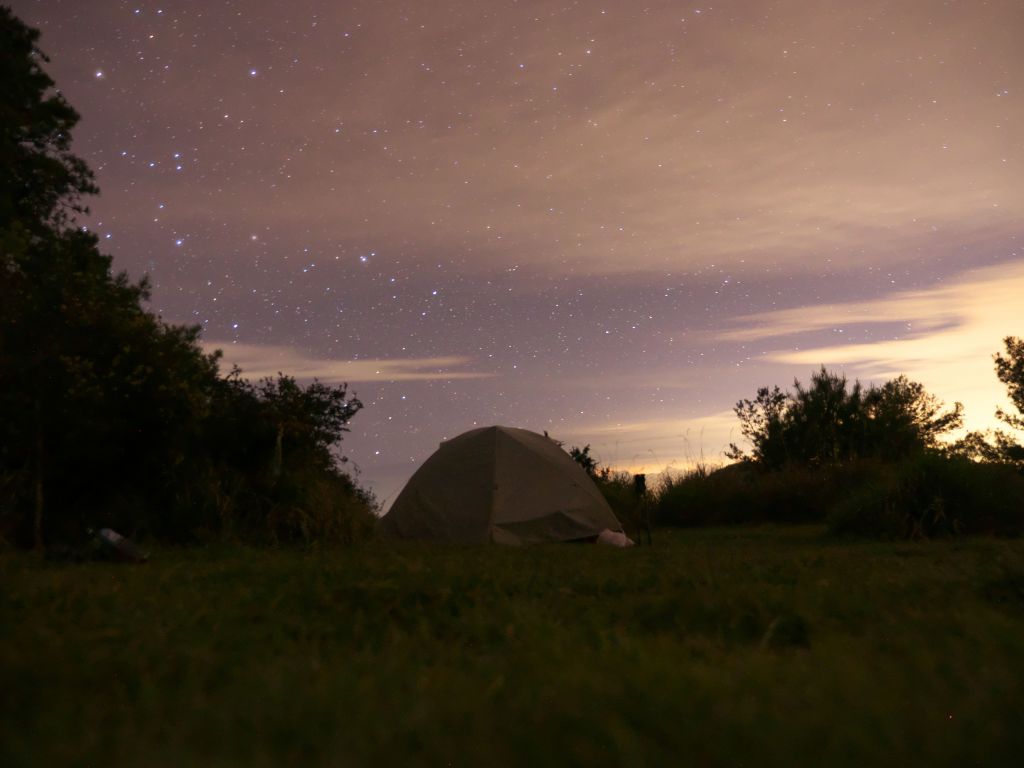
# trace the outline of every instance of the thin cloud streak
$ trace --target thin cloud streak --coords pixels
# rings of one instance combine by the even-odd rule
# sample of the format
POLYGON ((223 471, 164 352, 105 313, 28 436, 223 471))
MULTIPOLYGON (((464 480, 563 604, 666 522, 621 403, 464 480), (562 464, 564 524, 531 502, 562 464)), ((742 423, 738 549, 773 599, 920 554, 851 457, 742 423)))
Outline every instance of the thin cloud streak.
POLYGON ((857 329, 881 323, 898 323, 903 330, 897 337, 868 343, 820 344, 802 348, 777 348, 764 354, 763 361, 789 365, 842 367, 850 374, 870 380, 884 380, 903 374, 924 384, 930 391, 947 400, 964 402, 967 427, 988 428, 996 425, 993 415, 996 405, 1005 402, 1005 391, 995 377, 991 356, 1001 348, 1002 337, 1024 333, 1024 261, 967 272, 955 283, 928 290, 897 293, 879 300, 814 306, 738 318, 735 328, 715 335, 720 341, 743 342, 793 336, 797 334, 827 331, 851 337, 857 329))
POLYGON ((400 359, 335 360, 311 357, 298 350, 283 346, 211 342, 203 342, 203 348, 209 352, 219 349, 223 351, 225 364, 238 366, 246 378, 255 379, 273 377, 282 372, 299 379, 318 379, 326 383, 357 382, 388 382, 442 380, 446 381, 489 378, 494 375, 488 372, 447 370, 469 364, 471 360, 467 357, 455 356, 400 359))
POLYGON ((735 414, 730 410, 692 418, 660 419, 644 419, 610 424, 602 422, 577 425, 562 438, 569 445, 590 444, 592 453, 601 464, 614 470, 654 475, 685 471, 701 464, 717 465, 728 463, 722 454, 731 442, 739 442, 738 423, 735 414))

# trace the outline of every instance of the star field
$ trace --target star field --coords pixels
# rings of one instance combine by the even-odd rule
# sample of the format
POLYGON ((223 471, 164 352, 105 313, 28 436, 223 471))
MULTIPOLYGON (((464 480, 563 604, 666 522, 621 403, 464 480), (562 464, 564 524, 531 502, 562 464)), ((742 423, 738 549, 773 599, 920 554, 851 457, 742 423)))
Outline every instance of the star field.
POLYGON ((153 280, 152 308, 170 322, 202 324, 204 341, 254 376, 283 372, 349 383, 366 404, 343 448, 385 501, 441 440, 478 424, 505 423, 592 445, 601 462, 651 472, 718 456, 735 432, 730 407, 763 383, 787 383, 824 363, 864 379, 906 373, 946 400, 963 399, 969 426, 987 425, 1000 394, 989 357, 1005 334, 1024 334, 1024 216, 1023 4, 1016 2, 807 2, 747 0, 710 5, 664 2, 249 2, 18 1, 13 11, 41 31, 51 75, 82 115, 74 147, 96 172, 101 191, 87 221, 121 270, 153 280))

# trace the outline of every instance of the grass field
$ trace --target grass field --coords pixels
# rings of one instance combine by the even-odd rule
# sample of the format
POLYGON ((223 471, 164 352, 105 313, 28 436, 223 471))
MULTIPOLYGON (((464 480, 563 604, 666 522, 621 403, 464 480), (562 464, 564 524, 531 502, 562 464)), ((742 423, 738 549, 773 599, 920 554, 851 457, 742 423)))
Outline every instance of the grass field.
POLYGON ((373 545, 329 551, 260 550, 224 547, 157 551, 148 565, 54 564, 26 554, 0 554, 0 764, 7 766, 110 765, 528 765, 533 766, 1016 765, 1024 750, 1024 541, 980 539, 925 543, 835 543, 815 527, 656 532, 654 547, 620 551, 576 544, 519 549, 373 545))

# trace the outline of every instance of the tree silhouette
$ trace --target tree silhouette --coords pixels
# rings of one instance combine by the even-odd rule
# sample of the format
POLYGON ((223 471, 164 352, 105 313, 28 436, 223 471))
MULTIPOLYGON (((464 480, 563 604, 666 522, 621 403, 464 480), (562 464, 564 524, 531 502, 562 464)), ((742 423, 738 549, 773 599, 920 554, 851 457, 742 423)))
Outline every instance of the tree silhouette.
POLYGON ((871 387, 863 398, 864 416, 866 420, 865 449, 887 458, 899 458, 922 448, 936 449, 939 445, 939 437, 963 425, 963 406, 958 401, 949 412, 943 412, 944 404, 925 390, 922 384, 911 381, 902 375, 878 387, 871 387))
POLYGON ((994 357, 997 377, 1007 388, 1008 394, 1019 415, 1010 414, 998 408, 996 414, 998 418, 1016 429, 1024 429, 1024 339, 1008 336, 1003 339, 1007 354, 996 353, 994 357))
POLYGON ((569 453, 571 457, 590 477, 597 478, 598 461, 590 455, 590 445, 586 444, 582 449, 576 446, 571 447, 569 453))
POLYGON ((865 457, 900 458, 919 451, 937 448, 939 437, 962 424, 962 405, 958 403, 949 411, 920 384, 901 376, 882 385, 865 389, 856 381, 851 386, 844 375, 831 372, 822 367, 805 386, 795 379, 793 393, 783 392, 779 387, 759 389, 754 400, 741 399, 733 409, 740 421, 741 434, 752 444, 752 453, 749 457, 734 443, 726 454, 731 458, 751 460, 764 467, 777 468, 789 463, 812 465, 834 464, 865 457))
MULTIPOLYGON (((1007 392, 1018 414, 1010 413, 998 406, 995 414, 998 419, 1014 429, 1024 430, 1024 339, 1008 336, 1004 338, 1005 354, 998 352, 993 356, 997 378, 1007 387, 1007 392)), ((954 447, 954 451, 978 461, 1009 463, 1024 466, 1024 446, 1013 435, 1002 430, 990 430, 985 432, 973 431, 958 441, 954 447)))
POLYGON ((219 353, 207 355, 199 345, 199 326, 171 326, 142 307, 149 296, 149 283, 111 272, 111 259, 99 250, 97 237, 78 225, 75 216, 85 211, 83 199, 97 191, 87 164, 71 152, 71 132, 79 118, 41 66, 48 60, 37 47, 38 35, 0 5, 0 245, 0 536, 41 548, 48 538, 74 535, 89 525, 115 524, 176 540, 223 527, 225 511, 243 506, 269 514, 287 501, 288 514, 301 519, 301 531, 326 531, 340 496, 358 500, 357 508, 366 513, 371 499, 337 471, 332 451, 361 405, 343 386, 300 385, 287 376, 250 386, 235 372, 223 379, 218 370, 219 353), (286 444, 307 461, 285 463, 286 488, 276 491, 267 472, 282 474, 281 452, 286 444))
POLYGON ((69 224, 74 214, 85 210, 81 197, 96 192, 92 174, 85 162, 70 151, 71 131, 79 121, 79 115, 54 88, 54 82, 42 68, 41 64, 50 61, 37 45, 39 32, 26 26, 6 6, 0 6, 0 80, 4 84, 0 98, 0 164, 4 172, 0 177, 0 230, 6 238, 20 234, 9 230, 16 226, 36 235, 42 229, 61 229, 69 224))
MULTIPOLYGON (((766 466, 779 466, 786 460, 785 429, 785 420, 789 403, 789 396, 777 386, 772 388, 763 387, 758 390, 753 400, 745 399, 739 401, 733 409, 740 421, 741 434, 750 442, 753 448, 752 460, 766 466)), ((742 450, 734 442, 730 447, 727 456, 734 459, 742 459, 747 458, 742 450)))

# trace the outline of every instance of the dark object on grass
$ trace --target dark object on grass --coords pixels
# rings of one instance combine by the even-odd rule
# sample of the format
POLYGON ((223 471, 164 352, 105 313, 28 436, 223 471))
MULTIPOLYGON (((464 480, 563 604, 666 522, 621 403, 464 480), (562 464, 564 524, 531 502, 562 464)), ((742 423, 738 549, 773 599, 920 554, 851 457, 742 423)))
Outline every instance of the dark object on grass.
POLYGON ((642 497, 646 495, 647 491, 646 482, 646 474, 634 474, 633 477, 634 491, 638 497, 642 497))
POLYGON ((107 560, 118 562, 127 562, 142 563, 148 560, 149 554, 141 550, 135 543, 110 528, 104 528, 96 532, 93 538, 95 547, 96 559, 107 560))

